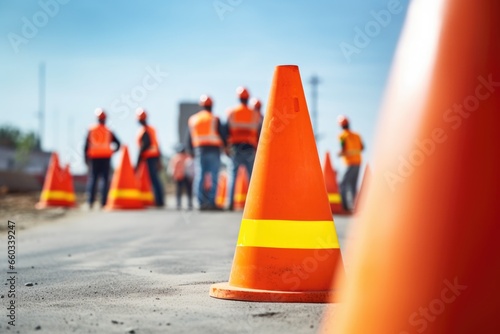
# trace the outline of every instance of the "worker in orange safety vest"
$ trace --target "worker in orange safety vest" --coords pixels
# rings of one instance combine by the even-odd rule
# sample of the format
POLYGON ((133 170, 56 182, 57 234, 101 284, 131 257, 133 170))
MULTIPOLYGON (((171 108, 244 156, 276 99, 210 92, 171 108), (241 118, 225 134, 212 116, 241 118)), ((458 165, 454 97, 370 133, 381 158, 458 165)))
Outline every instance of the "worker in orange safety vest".
POLYGON ((357 194, 357 183, 361 162, 362 162, 361 153, 364 149, 364 145, 359 134, 351 131, 349 121, 346 116, 340 115, 338 118, 338 122, 343 130, 339 136, 341 149, 338 155, 343 158, 343 160, 347 167, 346 171, 340 184, 340 190, 343 208, 347 212, 352 211, 357 194), (348 194, 351 193, 351 201, 348 201, 348 194))
POLYGON ((161 154, 155 129, 151 126, 147 124, 147 115, 146 110, 142 108, 138 108, 136 111, 136 116, 141 127, 138 132, 137 139, 139 150, 138 160, 136 166, 136 170, 141 162, 142 161, 146 161, 155 199, 155 205, 158 207, 164 207, 164 190, 158 174, 162 168, 161 154))
POLYGON ((95 113, 99 124, 93 126, 89 129, 85 144, 84 151, 85 161, 89 170, 87 186, 87 201, 90 209, 92 208, 95 198, 99 178, 102 178, 101 193, 100 203, 104 207, 106 203, 109 186, 110 161, 113 153, 119 150, 120 143, 116 136, 105 126, 106 118, 106 112, 101 108, 96 108, 95 113))
POLYGON ((188 127, 186 143, 188 150, 194 157, 195 176, 194 177, 194 190, 200 206, 200 210, 220 210, 215 203, 215 197, 220 166, 220 151, 227 144, 219 118, 212 113, 213 103, 212 99, 206 95, 201 95, 199 104, 203 109, 190 117, 188 121, 188 127), (210 190, 205 190, 203 184, 206 173, 210 174, 211 180, 210 190))
POLYGON ((234 204, 234 194, 237 174, 239 166, 242 165, 246 168, 249 179, 251 178, 256 151, 262 123, 262 117, 259 112, 253 110, 248 107, 248 102, 250 95, 248 90, 243 87, 238 87, 236 91, 240 104, 228 111, 226 129, 228 145, 227 152, 232 162, 229 175, 230 192, 229 193, 229 210, 233 210, 234 204))

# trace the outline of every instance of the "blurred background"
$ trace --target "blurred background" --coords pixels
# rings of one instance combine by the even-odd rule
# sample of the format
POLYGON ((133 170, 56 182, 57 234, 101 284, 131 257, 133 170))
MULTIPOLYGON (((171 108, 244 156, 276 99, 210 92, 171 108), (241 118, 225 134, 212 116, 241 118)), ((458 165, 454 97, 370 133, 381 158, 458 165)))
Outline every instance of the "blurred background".
MULTIPOLYGON (((214 98, 214 113, 225 120, 226 109, 237 104, 235 89, 240 85, 248 87, 252 96, 261 99, 265 110, 274 68, 278 64, 295 64, 299 66, 306 96, 316 134, 320 158, 328 150, 335 154, 339 149, 337 116, 344 113, 351 121, 351 127, 363 137, 366 148, 363 161, 369 161, 378 112, 395 47, 407 9, 408 1, 386 0, 338 0, 292 1, 246 0, 98 1, 58 0, 16 1, 0 0, 0 98, 2 105, 0 116, 0 170, 16 169, 43 176, 51 151, 57 151, 63 163, 69 163, 73 174, 86 174, 83 153, 84 140, 89 126, 95 123, 94 108, 103 107, 108 113, 108 124, 123 144, 129 145, 133 162, 137 156, 135 108, 142 106, 148 111, 150 124, 157 128, 163 155, 170 156, 179 140, 179 116, 182 103, 188 109, 204 92, 214 98)), ((336 156, 333 165, 342 173, 344 166, 336 156)))

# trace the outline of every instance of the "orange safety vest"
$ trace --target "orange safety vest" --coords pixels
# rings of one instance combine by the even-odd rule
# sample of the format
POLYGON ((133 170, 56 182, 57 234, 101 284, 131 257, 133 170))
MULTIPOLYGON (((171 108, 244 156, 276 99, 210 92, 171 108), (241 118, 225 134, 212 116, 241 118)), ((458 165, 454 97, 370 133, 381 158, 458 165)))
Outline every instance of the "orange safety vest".
POLYGON ((94 126, 89 129, 89 143, 87 153, 88 157, 93 159, 96 158, 109 158, 113 155, 113 150, 111 149, 112 137, 111 131, 103 124, 99 124, 94 126))
POLYGON ((361 165, 361 152, 363 148, 361 138, 357 133, 352 132, 349 130, 344 130, 339 137, 340 141, 344 143, 344 148, 342 157, 344 161, 347 166, 356 165, 361 165))
POLYGON ((229 144, 247 143, 255 147, 257 146, 258 140, 258 132, 261 121, 261 117, 259 113, 250 109, 243 104, 228 112, 228 125, 229 131, 228 140, 229 144))
POLYGON ((140 129, 138 133, 137 140, 139 148, 141 148, 141 139, 145 132, 147 132, 150 138, 151 144, 143 153, 142 151, 141 158, 147 159, 146 158, 160 157, 160 153, 157 139, 156 132, 154 128, 148 125, 145 125, 140 129))
POLYGON ((210 112, 206 110, 202 110, 195 114, 190 117, 188 121, 188 124, 191 136, 193 147, 208 146, 216 146, 220 147, 223 143, 219 133, 218 132, 218 125, 219 119, 210 112))

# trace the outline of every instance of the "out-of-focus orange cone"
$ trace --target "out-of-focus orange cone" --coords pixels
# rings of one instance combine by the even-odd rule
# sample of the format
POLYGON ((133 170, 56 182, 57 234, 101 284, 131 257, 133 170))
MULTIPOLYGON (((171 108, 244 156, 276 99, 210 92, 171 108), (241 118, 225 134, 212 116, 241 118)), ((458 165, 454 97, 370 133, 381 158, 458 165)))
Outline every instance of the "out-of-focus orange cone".
POLYGON ((215 203, 217 207, 222 208, 226 207, 227 189, 227 173, 225 172, 220 172, 219 174, 219 178, 217 187, 215 203))
POLYGON ((64 170, 60 167, 57 153, 53 152, 51 158, 44 183, 44 185, 40 197, 40 201, 34 206, 38 209, 41 209, 51 207, 75 207, 75 195, 72 186, 72 181, 68 171, 64 170))
POLYGON ((353 211, 357 213, 360 210, 358 209, 362 206, 360 204, 364 201, 364 197, 366 197, 366 193, 368 190, 369 185, 371 178, 371 171, 369 166, 367 163, 367 165, 364 172, 360 190, 359 190, 355 200, 354 210, 353 211))
POLYGON ((238 169, 236 180, 234 195, 234 201, 233 206, 235 210, 241 210, 244 208, 247 196, 248 188, 249 185, 248 174, 245 167, 241 165, 238 169))
POLYGON ((109 210, 120 209, 143 209, 144 205, 141 196, 137 179, 135 178, 134 171, 131 164, 127 147, 124 145, 122 149, 122 155, 120 164, 116 171, 115 171, 112 179, 105 209, 109 210))
POLYGON ((335 214, 344 214, 347 213, 343 210, 341 197, 337 181, 337 175, 335 170, 332 165, 329 152, 326 152, 323 167, 323 174, 330 204, 331 212, 335 214))
POLYGON ((500 177, 498 171, 500 132, 500 20, 500 2, 496 0, 442 0, 438 1, 413 1, 408 11, 407 20, 397 52, 384 107, 384 112, 375 147, 373 177, 361 212, 357 243, 352 250, 349 275, 342 286, 341 305, 335 311, 334 317, 326 316, 324 333, 423 333, 427 334, 456 333, 500 333, 500 290, 497 285, 500 280, 500 211, 497 206, 500 195, 500 177))
POLYGON ((260 139, 235 253, 229 282, 212 285, 209 296, 226 299, 274 302, 326 302, 335 295, 330 286, 337 268, 343 273, 341 254, 329 204, 298 67, 290 65, 276 67, 267 110, 260 139))
POLYGON ((63 169, 64 176, 64 180, 63 182, 67 192, 72 195, 68 195, 68 200, 69 206, 73 206, 71 207, 77 206, 75 193, 74 189, 73 178, 70 171, 70 167, 69 164, 66 164, 64 170, 63 169))
POLYGON ((155 201, 148 169, 145 161, 140 163, 136 173, 137 180, 139 185, 140 196, 144 206, 155 206, 155 201))

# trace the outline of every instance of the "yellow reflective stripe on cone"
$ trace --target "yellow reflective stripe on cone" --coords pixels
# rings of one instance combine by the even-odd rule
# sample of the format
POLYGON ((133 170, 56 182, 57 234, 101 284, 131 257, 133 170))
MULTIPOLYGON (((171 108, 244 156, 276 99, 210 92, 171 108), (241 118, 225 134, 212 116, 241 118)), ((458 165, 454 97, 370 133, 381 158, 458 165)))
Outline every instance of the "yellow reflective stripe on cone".
POLYGON ((109 195, 111 198, 132 199, 141 199, 141 195, 138 189, 114 189, 109 191, 109 195))
POLYGON ((65 191, 58 191, 50 190, 48 191, 42 191, 41 196, 41 200, 46 200, 44 201, 53 200, 58 200, 75 201, 75 195, 72 193, 65 191))
POLYGON ((234 200, 239 202, 246 201, 246 194, 239 194, 235 195, 235 196, 234 200))
POLYGON ((141 200, 146 201, 153 201, 154 199, 154 195, 150 192, 141 192, 140 195, 141 200))
POLYGON ((329 202, 332 203, 341 203, 341 198, 340 194, 336 193, 330 193, 328 194, 329 202))
POLYGON ((245 246, 279 248, 312 249, 323 249, 340 248, 333 221, 303 221, 281 220, 264 220, 242 219, 237 246, 245 246))

